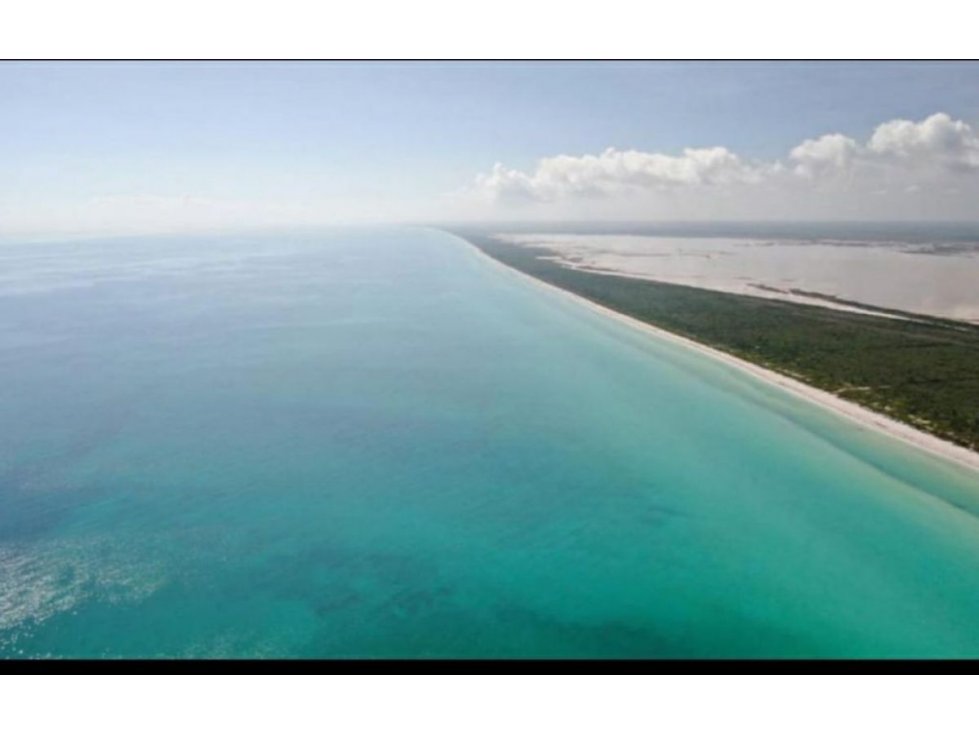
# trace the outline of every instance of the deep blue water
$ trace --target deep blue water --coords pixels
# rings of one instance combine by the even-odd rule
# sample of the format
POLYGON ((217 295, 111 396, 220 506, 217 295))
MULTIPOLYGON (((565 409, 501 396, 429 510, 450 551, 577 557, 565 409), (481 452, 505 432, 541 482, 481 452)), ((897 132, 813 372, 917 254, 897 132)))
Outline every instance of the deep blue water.
POLYGON ((315 657, 440 656, 978 656, 979 641, 979 480, 974 474, 858 427, 685 348, 634 331, 498 268, 448 233, 391 228, 268 237, 166 238, 2 245, 0 264, 0 656, 286 656, 315 657))

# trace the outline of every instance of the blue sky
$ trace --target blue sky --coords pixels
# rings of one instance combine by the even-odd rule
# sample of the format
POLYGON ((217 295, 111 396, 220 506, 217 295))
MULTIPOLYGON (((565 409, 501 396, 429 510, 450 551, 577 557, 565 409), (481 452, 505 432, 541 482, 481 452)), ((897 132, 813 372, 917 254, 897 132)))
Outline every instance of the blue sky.
MULTIPOLYGON (((745 160, 779 161, 803 141, 834 133, 865 142, 883 122, 902 119, 919 123, 938 111, 975 129, 979 120, 979 63, 483 63, 6 63, 0 64, 0 161, 0 210, 9 230, 74 229, 112 229, 113 211, 135 198, 144 210, 166 200, 195 200, 199 210, 221 201, 226 207, 207 221, 240 218, 249 205, 266 213, 256 223, 291 219, 432 218, 441 213, 491 217, 508 215, 498 203, 458 204, 455 196, 497 163, 531 178, 540 159, 597 155, 610 147, 678 157, 686 149, 722 147, 745 160), (93 200, 102 208, 94 219, 85 212, 93 200)), ((548 216, 576 206, 562 193, 536 186, 531 196, 548 216)), ((128 227, 145 226, 121 213, 128 227)), ((173 218, 175 210, 165 206, 160 216, 173 218)))

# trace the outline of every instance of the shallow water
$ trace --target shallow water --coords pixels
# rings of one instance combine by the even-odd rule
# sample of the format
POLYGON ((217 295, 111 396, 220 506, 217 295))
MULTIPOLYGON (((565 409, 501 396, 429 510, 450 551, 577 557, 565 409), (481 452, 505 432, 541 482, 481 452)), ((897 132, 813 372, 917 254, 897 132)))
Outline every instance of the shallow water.
POLYGON ((349 231, 299 237, 152 239, 0 246, 0 656, 295 656, 299 657, 456 656, 979 656, 979 477, 850 423, 681 346, 662 342, 536 287, 487 261, 451 235, 423 230, 349 231))

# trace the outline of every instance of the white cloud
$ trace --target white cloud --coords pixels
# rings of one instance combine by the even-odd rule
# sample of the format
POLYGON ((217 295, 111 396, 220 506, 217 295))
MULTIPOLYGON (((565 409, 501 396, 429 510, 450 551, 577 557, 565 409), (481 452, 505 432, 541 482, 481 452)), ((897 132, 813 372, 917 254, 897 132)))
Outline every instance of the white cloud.
POLYGON ((868 151, 879 156, 947 166, 953 169, 979 169, 979 137, 970 125, 960 120, 952 120, 946 113, 937 113, 918 123, 907 120, 895 120, 880 125, 871 136, 867 146, 868 151))
POLYGON ((562 155, 542 159, 531 174, 496 164, 490 173, 477 177, 476 188, 502 200, 525 200, 552 201, 566 197, 585 196, 609 196, 633 190, 660 189, 684 186, 705 186, 755 182, 763 178, 763 169, 744 161, 740 157, 723 147, 707 148, 686 148, 680 156, 610 148, 597 155, 570 156, 562 155))
POLYGON ((858 153, 859 147, 856 141, 844 135, 836 133, 824 135, 816 139, 807 139, 790 151, 789 158, 794 165, 793 171, 809 178, 835 171, 845 170, 849 167, 858 153))
POLYGON ((955 216, 972 219, 977 215, 968 197, 979 196, 979 136, 970 124, 941 112, 917 122, 899 119, 881 123, 864 143, 841 133, 831 133, 805 140, 790 149, 784 158, 767 161, 751 161, 724 147, 684 149, 679 155, 650 151, 608 149, 596 155, 561 155, 540 159, 532 169, 522 170, 497 163, 489 173, 478 176, 468 194, 504 208, 520 202, 542 208, 552 215, 586 214, 600 217, 603 209, 617 214, 699 216, 806 216, 955 216), (952 189, 957 199, 940 201, 952 189), (624 212, 626 200, 632 208, 624 212))

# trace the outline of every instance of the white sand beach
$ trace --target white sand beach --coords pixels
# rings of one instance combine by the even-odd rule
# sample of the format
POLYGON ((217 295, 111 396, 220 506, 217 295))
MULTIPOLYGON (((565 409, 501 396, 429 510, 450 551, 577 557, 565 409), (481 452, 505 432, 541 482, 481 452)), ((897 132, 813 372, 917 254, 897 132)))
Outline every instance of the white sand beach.
POLYGON ((478 256, 498 267, 527 280, 539 287, 569 299, 657 338, 680 344, 779 387, 848 419, 865 428, 881 432, 915 447, 979 472, 979 453, 952 443, 787 376, 620 313, 516 270, 491 257, 470 243, 466 242, 478 256))

